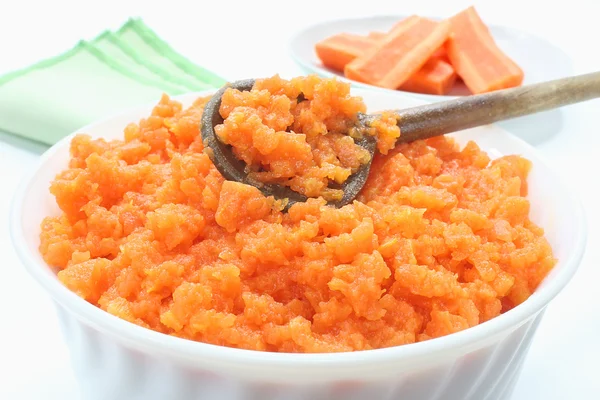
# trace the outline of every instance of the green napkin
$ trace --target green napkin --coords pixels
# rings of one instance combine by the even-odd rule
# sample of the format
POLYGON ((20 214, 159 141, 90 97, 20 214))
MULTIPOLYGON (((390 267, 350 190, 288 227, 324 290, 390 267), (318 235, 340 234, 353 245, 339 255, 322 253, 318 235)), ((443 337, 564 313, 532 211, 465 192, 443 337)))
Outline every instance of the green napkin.
POLYGON ((158 101, 164 92, 173 96, 188 92, 220 87, 226 82, 214 73, 194 64, 176 52, 138 19, 131 19, 116 32, 105 32, 89 42, 81 41, 71 50, 61 55, 0 77, 0 131, 49 145, 89 123, 132 107, 158 101))

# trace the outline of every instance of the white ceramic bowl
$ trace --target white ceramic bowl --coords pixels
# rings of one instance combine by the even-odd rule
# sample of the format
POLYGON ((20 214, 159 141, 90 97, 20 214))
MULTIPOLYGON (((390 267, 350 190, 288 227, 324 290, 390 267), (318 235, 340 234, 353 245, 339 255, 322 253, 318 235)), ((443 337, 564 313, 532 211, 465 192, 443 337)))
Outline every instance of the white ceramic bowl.
MULTIPOLYGON (((49 183, 59 171, 67 166, 70 137, 65 138, 43 155, 37 168, 23 181, 14 198, 10 219, 12 237, 18 254, 27 270, 45 289, 55 301, 60 321, 84 400, 153 400, 222 399, 226 400, 357 399, 404 399, 484 400, 505 399, 510 396, 537 327, 549 302, 564 288, 578 268, 585 247, 586 229, 582 207, 534 149, 521 140, 494 126, 489 126, 461 132, 454 135, 461 143, 473 139, 492 155, 519 153, 531 160, 534 166, 530 176, 530 196, 533 220, 544 227, 559 262, 538 290, 524 303, 499 317, 464 331, 429 341, 386 349, 333 354, 282 354, 241 350, 194 342, 168 336, 125 322, 84 301, 62 285, 44 262, 38 251, 40 223, 44 216, 58 213, 58 208, 48 191, 49 183)), ((119 138, 126 124, 148 115, 151 110, 150 105, 91 125, 80 130, 96 137, 119 138)), ((420 104, 417 99, 373 91, 354 89, 355 94, 363 96, 370 110, 408 107, 420 104)), ((186 106, 199 94, 180 97, 186 106)), ((576 332, 564 331, 576 338, 576 332)))

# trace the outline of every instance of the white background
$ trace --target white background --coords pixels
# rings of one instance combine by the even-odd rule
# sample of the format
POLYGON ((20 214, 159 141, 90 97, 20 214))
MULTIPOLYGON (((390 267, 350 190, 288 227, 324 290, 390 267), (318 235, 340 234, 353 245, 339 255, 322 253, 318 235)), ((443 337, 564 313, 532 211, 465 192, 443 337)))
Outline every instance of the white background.
MULTIPOLYGON (((139 16, 178 50, 196 62, 216 71, 229 80, 278 74, 288 77, 300 74, 284 49, 289 36, 297 29, 325 19, 385 14, 418 14, 445 17, 474 3, 486 22, 510 26, 545 37, 571 55, 576 74, 600 69, 600 59, 597 41, 600 36, 600 0, 545 1, 531 0, 474 1, 450 0, 427 1, 375 0, 362 1, 235 1, 231 0, 189 1, 74 1, 58 0, 43 2, 0 0, 0 74, 67 50, 80 39, 91 38, 104 29, 118 27, 130 16, 139 16)), ((562 126, 557 134, 537 146, 559 171, 567 176, 586 206, 590 228, 587 252, 578 274, 568 287, 551 305, 539 329, 514 395, 513 400, 547 399, 600 399, 598 364, 600 357, 600 301, 598 297, 600 277, 600 215, 597 198, 600 181, 597 176, 600 145, 599 116, 600 102, 593 101, 564 108, 562 126)), ((8 234, 7 219, 12 193, 24 170, 36 161, 40 150, 17 143, 0 135, 0 362, 0 399, 78 399, 77 387, 70 367, 67 350, 61 339, 51 301, 25 273, 12 249, 8 234)))

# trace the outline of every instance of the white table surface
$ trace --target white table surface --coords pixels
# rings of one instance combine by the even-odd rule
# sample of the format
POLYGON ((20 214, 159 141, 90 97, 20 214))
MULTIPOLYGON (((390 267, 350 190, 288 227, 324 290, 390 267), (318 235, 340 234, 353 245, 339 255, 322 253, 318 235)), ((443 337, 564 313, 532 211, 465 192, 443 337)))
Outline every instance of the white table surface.
MULTIPOLYGON (((284 47, 290 34, 306 25, 326 19, 381 14, 417 14, 446 16, 474 3, 486 22, 516 27, 549 39, 571 55, 576 74, 600 69, 597 41, 600 36, 600 0, 544 1, 535 0, 439 1, 420 0, 411 2, 370 0, 366 2, 344 1, 255 1, 211 0, 202 8, 191 1, 121 1, 75 1, 55 0, 50 2, 32 1, 3 1, 0 13, 0 74, 63 51, 82 38, 90 38, 106 28, 116 28, 130 16, 139 16, 176 48, 193 60, 218 72, 228 79, 265 76, 278 73, 288 78, 301 73, 289 58, 284 47), (169 13, 164 10, 165 3, 181 11, 169 13), (212 32, 224 28, 232 33, 221 33, 219 38, 212 32)), ((540 327, 514 394, 513 400, 547 399, 600 399, 600 380, 598 376, 600 313, 597 284, 600 279, 600 213, 598 205, 600 182, 596 176, 600 146, 598 122, 600 101, 593 101, 562 109, 562 123, 555 127, 556 134, 537 146, 556 167, 565 174, 584 202, 590 225, 588 247, 582 266, 571 284, 551 304, 540 327)), ((66 347, 61 338, 51 301, 23 270, 12 248, 8 233, 7 218, 12 194, 23 173, 39 157, 40 149, 25 146, 0 135, 0 253, 2 257, 0 295, 0 399, 52 399, 73 400, 79 398, 66 347)))

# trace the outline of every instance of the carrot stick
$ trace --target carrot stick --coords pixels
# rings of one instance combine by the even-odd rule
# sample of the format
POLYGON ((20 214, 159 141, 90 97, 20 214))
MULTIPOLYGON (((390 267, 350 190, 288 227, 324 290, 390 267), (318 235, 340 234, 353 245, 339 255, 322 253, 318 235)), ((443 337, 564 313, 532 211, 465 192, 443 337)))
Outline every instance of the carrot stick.
POLYGON ((387 34, 388 33, 383 32, 373 31, 374 32, 369 32, 367 36, 370 39, 377 40, 381 40, 385 38, 387 34))
POLYGON ((431 58, 425 65, 408 79, 400 88, 400 90, 426 94, 439 95, 445 95, 451 90, 456 80, 457 76, 452 66, 446 62, 439 58, 431 58))
MULTIPOLYGON (((378 44, 381 40, 353 34, 342 33, 327 38, 316 44, 316 49, 317 53, 323 64, 329 68, 342 72, 346 64, 365 53, 378 44)), ((441 58, 445 55, 445 51, 442 46, 420 70, 413 74, 399 89, 414 92, 421 93, 442 95, 447 93, 452 87, 456 79, 456 75, 452 66, 441 58)))
POLYGON ((447 63, 447 64, 451 64, 446 50, 446 47, 447 46, 443 45, 439 48, 432 54, 431 59, 439 59, 447 63))
POLYGON ((366 38, 362 36, 345 33, 341 33, 327 38, 319 42, 315 46, 315 50, 323 65, 334 70, 342 72, 347 64, 365 52, 371 49, 374 44, 373 40, 366 38))
POLYGON ((438 48, 440 48, 447 39, 450 31, 450 23, 446 21, 439 23, 421 17, 410 17, 409 21, 393 28, 387 36, 378 45, 347 64, 344 69, 345 76, 350 79, 376 86, 392 89, 396 89, 406 82, 415 73, 420 70, 438 48))
POLYGON ((474 7, 469 7, 449 19, 452 32, 447 44, 448 57, 456 71, 473 94, 482 93, 518 86, 522 84, 524 76, 523 70, 497 46, 488 28, 483 22, 474 7))
MULTIPOLYGON (((431 59, 438 58, 444 61, 449 64, 450 63, 449 59, 447 55, 446 49, 444 45, 443 45, 439 48, 432 54, 431 59)), ((367 36, 367 38, 379 41, 384 39, 387 35, 387 33, 383 32, 373 31, 375 32, 370 32, 367 36)))

